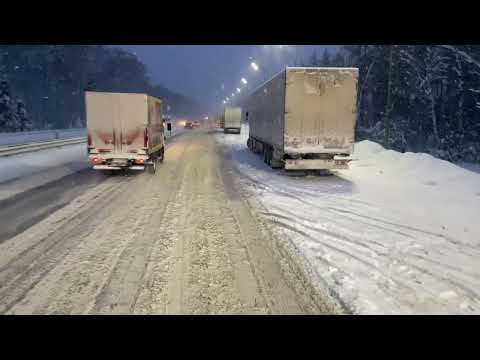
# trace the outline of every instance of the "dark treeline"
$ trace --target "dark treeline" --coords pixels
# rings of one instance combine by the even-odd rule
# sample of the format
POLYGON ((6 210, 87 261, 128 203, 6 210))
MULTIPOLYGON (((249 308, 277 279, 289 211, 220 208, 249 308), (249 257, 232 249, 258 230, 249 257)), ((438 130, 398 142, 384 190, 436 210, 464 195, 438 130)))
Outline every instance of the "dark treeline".
POLYGON ((402 45, 354 45, 343 46, 339 52, 332 56, 327 50, 319 57, 314 53, 305 65, 314 66, 353 66, 359 69, 357 138, 376 141, 388 148, 403 151, 427 152, 444 159, 452 161, 467 161, 480 162, 480 46, 402 45))
POLYGON ((136 56, 119 48, 85 45, 0 45, 0 131, 21 131, 32 129, 84 127, 85 121, 84 90, 146 93, 161 98, 173 114, 188 115, 202 111, 196 103, 159 85, 152 84, 148 76, 146 67, 136 56))

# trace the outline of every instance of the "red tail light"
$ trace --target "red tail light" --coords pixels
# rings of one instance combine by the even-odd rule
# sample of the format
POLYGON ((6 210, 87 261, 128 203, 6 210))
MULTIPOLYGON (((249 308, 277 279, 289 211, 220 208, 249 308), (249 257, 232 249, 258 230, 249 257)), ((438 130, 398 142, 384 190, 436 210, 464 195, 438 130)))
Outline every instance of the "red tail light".
POLYGON ((102 160, 101 159, 97 157, 93 157, 91 160, 92 164, 95 165, 96 165, 102 162, 102 160))
POLYGON ((148 137, 148 133, 147 129, 145 129, 144 138, 144 147, 147 148, 148 146, 148 142, 149 138, 148 137))
POLYGON ((92 145, 92 141, 91 136, 89 133, 87 137, 88 146, 91 146, 92 145))

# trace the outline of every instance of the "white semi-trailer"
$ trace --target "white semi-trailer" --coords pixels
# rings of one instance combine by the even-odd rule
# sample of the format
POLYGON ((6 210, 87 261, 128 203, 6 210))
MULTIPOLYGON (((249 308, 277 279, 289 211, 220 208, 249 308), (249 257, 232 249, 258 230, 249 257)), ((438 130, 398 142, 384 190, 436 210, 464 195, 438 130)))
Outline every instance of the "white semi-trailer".
POLYGON ((246 145, 254 152, 263 154, 264 161, 272 167, 277 168, 283 167, 288 170, 312 170, 347 169, 354 146, 355 136, 358 68, 322 68, 288 67, 259 87, 250 95, 243 110, 246 120, 249 124, 249 137, 246 145))
POLYGON ((148 168, 154 173, 158 163, 163 161, 165 148, 164 127, 162 116, 162 104, 159 99, 143 94, 95 92, 87 91, 85 95, 88 143, 88 155, 94 169, 103 170, 143 170, 148 168))
POLYGON ((224 118, 223 129, 224 127, 224 132, 232 132, 239 133, 240 135, 241 129, 241 122, 242 112, 240 107, 225 107, 224 115, 223 120, 224 118))

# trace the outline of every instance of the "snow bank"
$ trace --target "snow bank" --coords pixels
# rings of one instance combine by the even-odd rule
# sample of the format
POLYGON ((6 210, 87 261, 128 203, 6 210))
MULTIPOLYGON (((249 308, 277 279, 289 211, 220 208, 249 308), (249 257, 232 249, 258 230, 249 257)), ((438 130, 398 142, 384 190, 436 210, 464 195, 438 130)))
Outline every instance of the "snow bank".
POLYGON ((334 294, 336 298, 353 312, 362 314, 457 313, 463 314, 480 313, 480 224, 477 219, 480 212, 480 175, 426 154, 402 153, 384 149, 381 145, 368 141, 357 142, 350 169, 340 171, 331 177, 290 177, 283 172, 269 170, 258 155, 252 154, 246 147, 249 126, 243 126, 241 135, 216 134, 218 142, 228 147, 238 169, 243 176, 239 179, 255 194, 265 210, 260 209, 265 217, 273 222, 278 233, 290 239, 303 255, 317 275, 318 284, 334 294))
POLYGON ((35 152, 21 154, 5 157, 0 157, 0 201, 16 194, 45 184, 51 182, 89 167, 86 148, 86 144, 77 144, 55 148, 47 149, 35 152))

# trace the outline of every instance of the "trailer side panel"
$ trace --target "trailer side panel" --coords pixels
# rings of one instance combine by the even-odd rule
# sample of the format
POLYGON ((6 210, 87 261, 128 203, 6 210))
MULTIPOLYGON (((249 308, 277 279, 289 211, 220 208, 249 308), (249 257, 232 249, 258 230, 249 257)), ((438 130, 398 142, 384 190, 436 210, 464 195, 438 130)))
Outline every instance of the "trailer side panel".
POLYGON ((278 149, 283 149, 284 135, 285 99, 285 72, 283 71, 267 82, 255 90, 249 98, 247 107, 245 111, 245 116, 249 124, 250 132, 250 136, 256 139, 266 143, 278 149))
POLYGON ((147 129, 148 133, 148 154, 154 153, 164 147, 164 129, 162 113, 162 104, 160 100, 154 97, 148 96, 148 125, 147 129))

